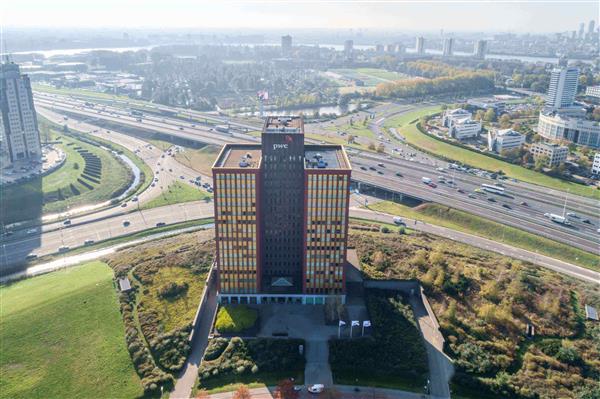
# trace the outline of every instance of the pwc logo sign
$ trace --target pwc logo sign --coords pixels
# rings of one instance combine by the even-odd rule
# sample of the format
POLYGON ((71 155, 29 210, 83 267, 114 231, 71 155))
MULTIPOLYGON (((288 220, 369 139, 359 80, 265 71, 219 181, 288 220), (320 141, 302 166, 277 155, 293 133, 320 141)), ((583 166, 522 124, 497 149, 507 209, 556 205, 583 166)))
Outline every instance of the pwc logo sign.
POLYGON ((289 143, 293 143, 293 137, 289 135, 286 135, 285 138, 286 143, 274 144, 273 145, 273 150, 284 149, 288 149, 288 145, 289 143))

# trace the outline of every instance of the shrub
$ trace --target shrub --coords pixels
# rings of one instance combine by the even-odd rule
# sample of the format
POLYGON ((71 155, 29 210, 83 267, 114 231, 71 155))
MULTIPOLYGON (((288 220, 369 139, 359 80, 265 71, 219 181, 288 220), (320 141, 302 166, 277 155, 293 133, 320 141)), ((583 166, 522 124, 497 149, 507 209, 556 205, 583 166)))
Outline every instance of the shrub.
POLYGON ((179 297, 183 295, 187 292, 189 286, 187 282, 180 283, 176 282, 171 282, 162 286, 158 289, 158 293, 161 298, 169 299, 173 299, 179 297))
POLYGON ((226 338, 215 338, 210 341, 205 351, 204 356, 204 360, 208 361, 217 359, 223 352, 227 346, 229 342, 226 338))
POLYGON ((390 232, 390 229, 386 226, 382 226, 380 229, 381 234, 382 233, 385 233, 386 234, 390 232))
POLYGON ((259 313, 256 310, 244 305, 237 305, 235 306, 221 306, 218 312, 215 326, 218 331, 222 333, 240 332, 252 327, 256 322, 259 313))

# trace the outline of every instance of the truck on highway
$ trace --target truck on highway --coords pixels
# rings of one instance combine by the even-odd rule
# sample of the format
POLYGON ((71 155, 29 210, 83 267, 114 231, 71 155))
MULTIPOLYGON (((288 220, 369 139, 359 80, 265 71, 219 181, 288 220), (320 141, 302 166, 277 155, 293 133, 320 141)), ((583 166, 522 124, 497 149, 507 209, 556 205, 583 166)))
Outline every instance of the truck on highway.
POLYGON ((427 177, 422 177, 421 181, 425 184, 429 184, 428 185, 432 183, 432 182, 431 178, 427 177))
POLYGON ((570 225, 570 224, 569 220, 565 217, 558 215, 550 213, 545 213, 544 216, 548 218, 553 222, 565 225, 570 225))

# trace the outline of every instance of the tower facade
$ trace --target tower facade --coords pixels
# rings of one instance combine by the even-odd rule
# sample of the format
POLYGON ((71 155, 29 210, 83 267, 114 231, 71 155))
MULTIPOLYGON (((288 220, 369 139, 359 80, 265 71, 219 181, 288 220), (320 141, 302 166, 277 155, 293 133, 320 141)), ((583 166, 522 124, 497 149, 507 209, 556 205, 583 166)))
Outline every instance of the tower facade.
POLYGON ((215 219, 217 248, 217 266, 220 301, 228 303, 298 302, 312 304, 323 303, 326 297, 332 295, 344 295, 351 168, 344 147, 337 145, 304 145, 303 119, 296 117, 268 117, 263 128, 261 144, 226 144, 213 166, 215 219))
POLYGON ((564 67, 560 68, 556 68, 552 70, 546 101, 546 106, 556 109, 569 107, 573 105, 578 85, 579 73, 579 69, 575 67, 564 67))

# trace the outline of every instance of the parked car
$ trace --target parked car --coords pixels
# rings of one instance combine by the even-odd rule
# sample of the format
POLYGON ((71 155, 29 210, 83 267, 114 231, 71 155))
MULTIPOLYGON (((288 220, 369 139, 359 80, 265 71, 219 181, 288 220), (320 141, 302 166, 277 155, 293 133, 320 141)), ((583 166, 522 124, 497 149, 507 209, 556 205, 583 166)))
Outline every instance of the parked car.
POLYGON ((84 241, 84 244, 85 246, 92 245, 95 241, 91 239, 88 239, 84 241))
POLYGON ((123 226, 126 227, 130 225, 132 223, 128 220, 124 220, 123 222, 123 226))
POLYGON ((63 223, 63 225, 68 226, 72 225, 71 224, 71 220, 69 219, 65 220, 63 223))
POLYGON ((324 386, 323 384, 314 384, 310 386, 309 385, 308 390, 309 392, 315 394, 321 393, 323 392, 325 387, 324 386))
POLYGON ((156 222, 156 227, 161 227, 166 225, 166 223, 164 222, 158 222, 157 224, 156 222))

